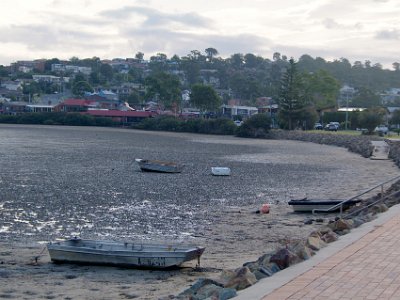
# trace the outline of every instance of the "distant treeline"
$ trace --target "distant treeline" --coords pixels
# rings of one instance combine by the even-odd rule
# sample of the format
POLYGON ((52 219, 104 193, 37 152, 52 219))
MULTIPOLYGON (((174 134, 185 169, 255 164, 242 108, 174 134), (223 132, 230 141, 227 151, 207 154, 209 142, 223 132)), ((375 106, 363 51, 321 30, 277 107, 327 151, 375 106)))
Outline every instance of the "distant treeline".
MULTIPOLYGON (((185 56, 178 56, 168 57, 162 53, 152 56, 148 62, 143 61, 143 53, 138 52, 135 58, 129 59, 122 63, 113 65, 103 62, 97 57, 81 59, 74 57, 68 62, 63 62, 55 58, 46 61, 44 74, 61 75, 51 71, 51 65, 55 63, 64 63, 81 66, 91 67, 92 71, 89 76, 81 76, 65 85, 74 90, 75 95, 80 95, 83 90, 92 90, 109 86, 118 86, 128 82, 147 87, 146 90, 138 88, 133 90, 129 95, 121 95, 120 98, 134 106, 156 98, 161 101, 174 98, 184 90, 191 90, 192 86, 199 83, 209 85, 219 90, 225 104, 228 99, 240 99, 243 105, 254 105, 257 98, 266 96, 278 100, 280 90, 282 75, 289 66, 289 59, 286 55, 276 52, 272 58, 266 58, 250 53, 245 54, 236 53, 227 58, 218 57, 218 50, 213 48, 207 48, 204 52, 193 50, 185 56)), ((336 80, 342 87, 345 83, 359 91, 359 99, 350 99, 350 106, 359 107, 372 107, 376 105, 376 101, 362 101, 370 94, 376 95, 392 87, 400 87, 400 62, 392 62, 393 70, 385 69, 379 62, 363 61, 356 61, 352 63, 347 58, 342 58, 328 61, 321 57, 315 57, 305 54, 298 58, 294 58, 301 73, 308 74, 315 74, 321 71, 325 71, 336 80)), ((24 86, 23 91, 25 95, 58 91, 59 87, 41 83, 33 83, 24 86)), ((0 76, 6 77, 10 79, 23 78, 32 78, 32 74, 41 73, 37 69, 30 73, 18 73, 12 74, 4 67, 0 66, 0 76)), ((61 74, 66 77, 72 74, 61 74)))

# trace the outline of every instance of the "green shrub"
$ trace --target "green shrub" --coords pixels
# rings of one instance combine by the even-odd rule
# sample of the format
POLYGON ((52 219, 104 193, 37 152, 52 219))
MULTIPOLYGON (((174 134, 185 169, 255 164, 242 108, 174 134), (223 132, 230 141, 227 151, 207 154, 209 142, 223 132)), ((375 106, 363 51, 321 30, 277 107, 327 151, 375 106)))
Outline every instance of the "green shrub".
POLYGON ((236 132, 236 136, 241 137, 251 137, 255 138, 260 137, 265 137, 268 132, 269 132, 271 125, 271 119, 269 115, 265 114, 256 114, 251 117, 245 121, 244 122, 241 126, 237 127, 236 132))
POLYGON ((15 115, 0 115, 0 123, 28 124, 60 125, 83 126, 111 126, 115 124, 111 119, 105 118, 96 118, 92 116, 84 115, 77 113, 51 112, 53 113, 26 113, 15 115))
POLYGON ((192 119, 186 120, 180 119, 173 117, 170 116, 166 117, 161 117, 143 120, 141 123, 133 125, 132 128, 138 129, 153 130, 171 131, 184 132, 199 133, 210 134, 220 134, 233 135, 235 131, 236 127, 233 122, 229 119, 192 119))

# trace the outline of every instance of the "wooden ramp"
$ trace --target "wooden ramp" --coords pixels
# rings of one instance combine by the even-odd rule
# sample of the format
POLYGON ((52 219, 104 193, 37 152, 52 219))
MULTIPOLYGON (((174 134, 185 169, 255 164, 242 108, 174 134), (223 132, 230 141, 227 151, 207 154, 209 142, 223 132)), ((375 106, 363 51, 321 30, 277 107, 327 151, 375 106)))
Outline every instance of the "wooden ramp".
POLYGON ((377 160, 387 160, 390 158, 388 157, 390 148, 388 144, 384 141, 371 141, 372 144, 374 148, 371 156, 370 159, 377 160))

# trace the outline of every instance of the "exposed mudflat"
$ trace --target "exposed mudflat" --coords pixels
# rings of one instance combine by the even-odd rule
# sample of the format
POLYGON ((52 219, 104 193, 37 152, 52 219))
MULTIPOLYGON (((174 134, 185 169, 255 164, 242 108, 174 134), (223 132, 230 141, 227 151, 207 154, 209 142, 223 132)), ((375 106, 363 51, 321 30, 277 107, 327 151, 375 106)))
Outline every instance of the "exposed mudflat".
POLYGON ((139 131, 124 129, 46 126, 0 125, 0 281, 0 298, 33 299, 153 299, 182 291, 198 278, 218 276, 219 270, 240 267, 244 262, 255 260, 264 253, 275 249, 289 240, 305 238, 317 225, 303 225, 303 221, 308 218, 308 214, 294 214, 286 202, 294 198, 343 199, 356 195, 370 187, 400 174, 399 169, 390 161, 366 159, 343 148, 301 142, 289 141, 242 139, 233 137, 139 131), (166 271, 139 270, 89 266, 57 265, 50 263, 44 242, 74 235, 95 239, 161 241, 198 244, 206 247, 199 270, 192 269, 194 262, 181 269, 166 271), (185 165, 183 172, 179 174, 142 173, 134 161, 135 157, 174 161, 185 165), (232 175, 228 177, 211 176, 211 166, 231 167, 232 175), (253 213, 264 203, 271 203, 271 214, 263 215, 253 213), (40 254, 37 265, 32 258, 40 254))

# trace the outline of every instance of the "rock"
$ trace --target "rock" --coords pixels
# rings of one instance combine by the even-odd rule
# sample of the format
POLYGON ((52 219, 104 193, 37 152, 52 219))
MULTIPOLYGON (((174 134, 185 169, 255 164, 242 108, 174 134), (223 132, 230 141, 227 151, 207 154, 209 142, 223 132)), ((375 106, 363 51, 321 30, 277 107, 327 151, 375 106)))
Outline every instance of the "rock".
POLYGON ((221 287, 223 287, 224 286, 220 283, 214 280, 206 278, 200 278, 189 288, 184 291, 177 296, 185 299, 186 296, 191 296, 196 295, 199 290, 204 286, 209 285, 213 285, 221 287))
POLYGON ((326 244, 320 237, 314 236, 309 236, 307 240, 307 246, 313 250, 317 251, 326 246, 326 244))
POLYGON ((264 264, 260 266, 258 271, 262 272, 263 273, 268 276, 271 276, 275 273, 279 272, 281 270, 278 266, 278 265, 274 263, 271 263, 267 262, 269 263, 264 263, 264 264))
POLYGON ((300 261, 301 261, 297 255, 289 250, 290 249, 280 249, 278 252, 271 256, 270 261, 271 263, 275 263, 281 270, 286 268, 300 261))
POLYGON ((256 262, 247 262, 243 264, 243 267, 248 267, 250 271, 254 273, 254 272, 258 270, 260 266, 258 262, 258 261, 256 262))
POLYGON ((223 279, 226 283, 224 285, 225 288, 233 288, 237 290, 241 290, 246 288, 256 283, 257 279, 255 275, 246 267, 242 267, 238 269, 230 273, 230 276, 226 276, 227 272, 224 277, 223 275, 222 281, 223 279))
POLYGON ((229 288, 224 288, 219 291, 219 299, 217 300, 225 300, 230 299, 237 296, 237 291, 235 289, 229 288))
POLYGON ((371 211, 376 213, 380 213, 385 212, 388 210, 388 207, 383 203, 375 205, 372 207, 371 206, 371 211))
POLYGON ((308 247, 304 241, 301 241, 299 242, 289 246, 289 249, 299 257, 299 259, 303 260, 307 260, 308 259, 316 253, 309 247, 308 247))
POLYGON ((332 231, 330 231, 326 233, 320 238, 326 243, 330 243, 336 241, 338 239, 338 235, 334 232, 332 231))
POLYGON ((267 253, 258 258, 257 263, 260 266, 264 266, 269 264, 270 262, 270 260, 271 256, 275 253, 267 253))
POLYGON ((307 225, 313 224, 313 219, 308 219, 303 222, 306 226, 307 225))
MULTIPOLYGON (((257 270, 253 272, 252 272, 255 276, 257 280, 257 281, 264 278, 272 276, 272 274, 270 275, 266 273, 261 271, 261 270, 257 270)), ((263 269, 265 268, 261 267, 260 269, 262 268, 263 269)))
POLYGON ((353 226, 353 221, 351 219, 347 220, 343 219, 338 219, 335 223, 333 231, 337 231, 350 230, 353 226))
POLYGON ((219 286, 212 284, 208 284, 210 285, 206 285, 199 289, 194 298, 197 300, 203 300, 207 299, 218 300, 224 300, 232 298, 236 296, 237 294, 236 290, 231 288, 223 288, 219 286))
POLYGON ((355 217, 354 219, 353 217, 353 227, 356 228, 363 224, 364 224, 364 220, 363 219, 359 217, 355 217))

